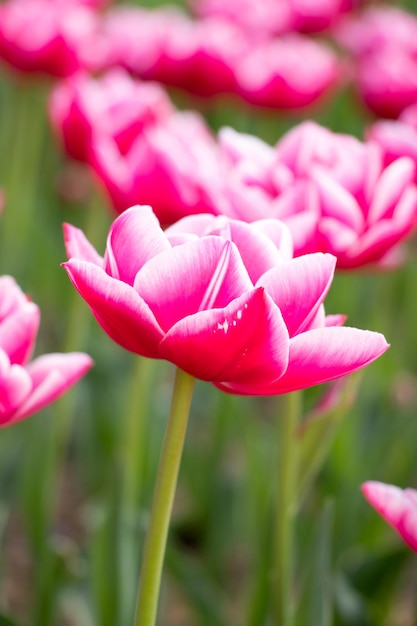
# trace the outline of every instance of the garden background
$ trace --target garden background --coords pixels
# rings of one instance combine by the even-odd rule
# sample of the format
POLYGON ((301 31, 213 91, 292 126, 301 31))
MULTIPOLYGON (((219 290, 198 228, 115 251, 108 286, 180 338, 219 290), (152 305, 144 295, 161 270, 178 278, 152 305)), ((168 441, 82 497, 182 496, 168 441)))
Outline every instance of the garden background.
MULTIPOLYGON (((0 77, 0 183, 5 199, 0 221, 1 274, 11 274, 42 311, 36 353, 80 350, 89 353, 96 363, 86 377, 60 400, 37 415, 0 431, 0 624, 38 626, 124 626, 131 623, 138 572, 173 379, 173 365, 157 361, 144 368, 142 359, 121 349, 103 333, 68 280, 61 263, 66 260, 61 223, 68 222, 86 230, 99 251, 103 253, 107 229, 116 215, 83 166, 68 160, 48 121, 46 102, 55 79, 22 75, 3 65, 0 77), (135 476, 128 497, 121 488, 126 475, 135 476)), ((326 302, 327 313, 345 313, 351 326, 382 332, 392 346, 386 354, 359 374, 350 377, 328 421, 332 426, 319 433, 319 453, 297 517, 297 626, 414 626, 417 622, 417 558, 365 501, 359 486, 371 478, 400 486, 417 486, 417 250, 414 236, 408 242, 404 266, 390 270, 368 269, 337 271, 326 302)), ((282 398, 247 398, 223 394, 205 382, 197 382, 169 536, 158 622, 164 626, 260 626, 273 623, 269 614, 271 553, 270 498, 277 485, 278 427, 282 398)), ((224 125, 257 135, 273 146, 286 130, 306 119, 313 119, 337 132, 348 132, 359 138, 376 117, 361 104, 353 82, 346 81, 319 103, 296 112, 251 107, 224 96, 207 102, 170 87, 169 92, 177 107, 198 109, 215 133, 224 125)), ((303 395, 303 413, 312 412, 326 387, 307 390, 303 395)), ((417 12, 413 0, 396 5, 417 12)), ((142 2, 140 6, 159 7, 157 2, 142 2)))

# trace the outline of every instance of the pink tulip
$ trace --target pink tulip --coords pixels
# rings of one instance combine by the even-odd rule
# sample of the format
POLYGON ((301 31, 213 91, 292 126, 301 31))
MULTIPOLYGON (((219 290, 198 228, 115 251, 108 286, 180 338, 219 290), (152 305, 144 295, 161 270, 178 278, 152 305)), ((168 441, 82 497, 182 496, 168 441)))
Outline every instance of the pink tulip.
POLYGON ((90 357, 81 353, 57 354, 47 354, 30 361, 34 346, 39 325, 40 315, 38 307, 28 300, 12 278, 3 275, 0 279, 0 425, 4 426, 22 419, 45 407, 56 399, 83 376, 90 369, 92 362, 90 357))
POLYGON ((85 67, 96 67, 101 61, 101 44, 98 38, 98 18, 93 10, 79 2, 62 0, 10 0, 0 5, 0 56, 10 67, 25 73, 41 73, 55 77, 66 77, 85 67))
POLYGON ((227 171, 221 203, 218 207, 218 212, 249 221, 267 217, 276 217, 284 221, 292 232, 296 256, 315 251, 328 252, 337 256, 339 268, 349 269, 369 264, 391 265, 399 261, 399 246, 412 231, 416 223, 417 189, 414 184, 415 168, 413 162, 405 156, 384 169, 382 152, 375 143, 363 143, 353 137, 334 133, 312 122, 305 122, 289 131, 273 149, 267 146, 250 154, 238 134, 226 129, 220 133, 220 143, 227 171))
POLYGON ((199 21, 193 20, 184 13, 171 7, 152 11, 136 8, 110 10, 103 24, 109 41, 110 55, 113 63, 121 65, 140 78, 157 81, 167 85, 180 88, 201 97, 210 97, 224 92, 236 92, 235 67, 241 55, 249 50, 251 43, 241 30, 229 22, 215 18, 199 21))
POLYGON ((176 112, 166 120, 152 126, 144 127, 126 154, 121 154, 115 140, 102 135, 93 142, 90 155, 92 167, 97 178, 106 191, 115 210, 121 212, 135 204, 152 203, 156 214, 163 224, 171 224, 184 215, 202 212, 214 212, 216 194, 220 192, 220 169, 216 143, 202 117, 195 113, 176 112))
POLYGON ((338 25, 335 33, 339 43, 350 51, 356 63, 356 82, 359 93, 366 105, 378 116, 388 118, 396 118, 408 106, 417 101, 417 17, 399 8, 389 7, 372 7, 355 17, 348 17, 338 25))
POLYGON ((153 83, 143 83, 133 80, 123 69, 115 69, 108 72, 99 79, 95 79, 84 73, 80 73, 56 85, 51 94, 49 110, 53 127, 60 141, 64 146, 69 156, 77 160, 88 162, 93 136, 104 135, 114 140, 120 153, 126 154, 136 138, 145 128, 168 118, 174 110, 168 97, 161 87, 153 83))
POLYGON ((331 49, 320 43, 301 35, 289 34, 280 38, 263 41, 252 48, 241 59, 236 68, 237 93, 250 104, 259 106, 284 109, 295 109, 308 106, 316 102, 331 90, 341 78, 343 73, 340 62, 331 49))
POLYGON ((238 24, 247 31, 259 33, 269 36, 293 31, 306 32, 317 32, 322 31, 330 27, 342 13, 352 9, 355 3, 349 0, 264 0, 260 3, 256 0, 230 0, 226 3, 222 0, 194 0, 190 3, 195 13, 201 17, 220 16, 238 24))
POLYGON ((379 333, 327 325, 335 322, 324 315, 323 302, 332 281, 335 259, 331 255, 316 254, 294 259, 289 258, 288 236, 285 226, 274 220, 264 220, 251 224, 205 215, 190 217, 164 233, 150 207, 135 206, 129 209, 117 218, 110 229, 104 258, 100 257, 81 231, 69 225, 65 225, 65 240, 69 261, 63 264, 74 286, 89 305, 98 322, 109 336, 124 348, 147 357, 168 360, 193 376, 213 383, 227 392, 250 395, 267 395, 284 393, 337 378, 361 368, 385 352, 388 345, 379 333))
POLYGON ((417 552, 417 490, 410 488, 402 489, 396 486, 390 485, 375 481, 368 481, 362 485, 362 491, 365 497, 368 501, 376 510, 398 533, 411 549, 417 552))

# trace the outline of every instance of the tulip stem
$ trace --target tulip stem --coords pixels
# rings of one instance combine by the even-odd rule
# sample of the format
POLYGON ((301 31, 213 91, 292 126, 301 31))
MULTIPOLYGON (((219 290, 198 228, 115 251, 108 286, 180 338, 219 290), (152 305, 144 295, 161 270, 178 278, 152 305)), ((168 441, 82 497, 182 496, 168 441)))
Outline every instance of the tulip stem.
POLYGON ((297 460, 296 447, 296 429, 299 412, 300 398, 300 393, 293 392, 283 395, 284 415, 278 417, 278 427, 279 445, 278 464, 276 477, 278 487, 275 514, 276 518, 275 527, 275 566, 274 587, 272 597, 275 597, 276 618, 275 622, 277 626, 292 626, 293 622, 292 581, 293 583, 294 551, 293 524, 296 507, 295 495, 296 491, 297 460))
POLYGON ((162 571, 169 526, 187 425, 195 378, 177 368, 169 416, 158 470, 149 527, 145 543, 144 554, 137 598, 136 616, 133 626, 155 626, 157 610, 162 571))

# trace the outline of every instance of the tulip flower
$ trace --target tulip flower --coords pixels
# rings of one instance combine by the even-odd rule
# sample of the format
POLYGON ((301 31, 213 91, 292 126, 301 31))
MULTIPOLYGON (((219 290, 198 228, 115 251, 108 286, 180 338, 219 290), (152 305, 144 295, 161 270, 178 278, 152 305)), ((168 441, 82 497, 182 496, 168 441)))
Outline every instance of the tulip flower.
POLYGON ((384 169, 382 150, 373 142, 364 143, 351 136, 333 133, 313 122, 305 122, 289 131, 273 149, 269 146, 260 147, 260 140, 256 140, 257 148, 250 154, 249 146, 251 141, 226 128, 220 134, 220 144, 227 171, 219 212, 249 222, 264 217, 276 217, 284 221, 293 233, 295 256, 315 251, 328 252, 337 256, 339 268, 348 269, 369 265, 390 266, 400 261, 400 245, 415 227, 417 206, 417 189, 414 184, 415 166, 409 158, 399 159, 384 169))
POLYGON ((368 501, 376 510, 397 532, 413 551, 417 552, 417 490, 410 488, 402 489, 396 486, 391 485, 376 481, 367 481, 362 486, 362 491, 365 497, 368 501))
POLYGON ((396 118, 408 106, 414 103, 417 99, 417 17, 402 9, 395 7, 371 7, 356 16, 350 16, 341 21, 335 30, 335 36, 339 43, 350 52, 353 57, 355 66, 355 80, 358 92, 368 108, 378 116, 386 118, 396 118))
POLYGON ((237 93, 246 101, 253 105, 284 109, 295 109, 308 106, 314 103, 330 91, 342 77, 342 70, 338 59, 331 49, 322 44, 301 35, 289 34, 283 37, 262 41, 241 58, 236 68, 237 93))
POLYGON ((184 13, 171 7, 152 11, 138 8, 125 8, 109 11, 104 21, 104 29, 107 35, 112 63, 121 65, 140 78, 157 81, 163 84, 183 89, 191 93, 204 98, 236 91, 235 68, 242 54, 250 50, 251 42, 242 30, 228 21, 217 18, 202 20, 193 20, 184 13))
POLYGON ((94 68, 101 63, 101 44, 98 38, 98 17, 94 11, 80 2, 61 0, 54 2, 50 0, 10 0, 0 5, 0 57, 11 67, 24 73, 40 73, 55 77, 66 77, 83 68, 94 68))
POLYGON ((4 426, 19 421, 40 410, 52 402, 79 380, 91 368, 92 360, 88 355, 80 353, 56 354, 48 354, 40 356, 30 361, 39 325, 40 315, 38 307, 26 297, 12 278, 3 275, 0 279, 0 425, 4 426))
POLYGON ((195 113, 176 112, 166 120, 143 128, 126 154, 121 154, 115 140, 102 134, 92 143, 90 155, 90 164, 99 182, 107 193, 116 212, 121 212, 135 204, 151 203, 160 221, 165 225, 170 224, 187 214, 215 211, 215 198, 220 192, 220 168, 216 143, 202 117, 195 113))
POLYGON ((159 85, 152 83, 144 83, 132 79, 129 74, 121 69, 115 69, 106 73, 100 79, 95 79, 84 73, 79 73, 56 85, 52 91, 49 109, 51 121, 55 131, 70 157, 80 161, 88 162, 93 137, 102 135, 112 138, 121 154, 126 154, 139 134, 147 127, 166 119, 174 110, 167 95, 159 85))
POLYGON ((63 264, 74 286, 89 305, 99 324, 114 341, 126 349, 146 357, 169 360, 190 375, 210 382, 228 392, 246 395, 268 395, 284 393, 331 380, 357 370, 380 356, 389 347, 383 336, 377 333, 338 326, 340 318, 325 317, 323 303, 332 280, 336 259, 330 255, 316 254, 290 259, 286 227, 276 220, 263 220, 250 224, 207 215, 191 217, 164 233, 150 207, 137 206, 129 209, 117 218, 110 229, 104 259, 97 253, 80 230, 69 225, 65 226, 65 241, 69 260, 63 264))

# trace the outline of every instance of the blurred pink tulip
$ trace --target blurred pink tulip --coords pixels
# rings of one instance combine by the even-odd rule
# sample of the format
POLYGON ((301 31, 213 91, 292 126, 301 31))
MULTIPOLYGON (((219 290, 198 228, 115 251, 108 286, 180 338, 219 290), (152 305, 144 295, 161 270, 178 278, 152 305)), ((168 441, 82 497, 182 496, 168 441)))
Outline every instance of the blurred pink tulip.
POLYGON ((88 355, 80 353, 56 354, 47 354, 30 361, 36 339, 40 318, 39 308, 29 301, 11 277, 3 275, 0 279, 0 426, 4 426, 22 419, 50 404, 75 383, 91 368, 92 360, 88 355))
POLYGON ((337 41, 352 54, 356 65, 355 82, 360 95, 370 110, 380 117, 395 118, 408 106, 417 101, 417 17, 400 8, 384 6, 386 7, 371 7, 355 16, 346 17, 336 28, 335 33, 337 41))
POLYGON ((82 68, 93 68, 100 64, 102 52, 100 39, 98 37, 99 28, 97 15, 92 9, 80 2, 61 0, 8 0, 0 6, 0 58, 13 68, 25 73, 40 73, 55 77, 67 77, 82 68))
POLYGON ((164 233, 150 207, 132 207, 117 218, 110 229, 104 258, 100 257, 80 230, 66 224, 65 239, 69 261, 63 264, 74 286, 89 305, 98 322, 109 336, 124 348, 147 357, 168 360, 193 376, 211 382, 227 392, 248 395, 272 395, 291 391, 337 378, 361 368, 381 355, 388 346, 383 336, 377 333, 330 325, 336 320, 325 318, 323 303, 333 277, 335 258, 329 255, 317 254, 291 260, 287 229, 277 220, 266 220, 251 224, 205 215, 190 217, 164 233))
POLYGON ((375 143, 364 143, 349 135, 337 134, 313 122, 305 122, 291 129, 277 144, 274 149, 256 140, 257 150, 248 148, 255 141, 227 129, 221 131, 219 140, 227 171, 219 212, 248 222, 263 217, 277 217, 287 224, 293 236, 296 256, 315 251, 328 252, 337 256, 339 268, 354 268, 369 264, 389 266, 399 262, 399 244, 414 230, 417 213, 417 189, 414 184, 415 168, 411 159, 401 158, 384 169, 382 152, 375 143))
POLYGON ((152 204, 159 219, 165 226, 190 213, 214 212, 216 194, 220 192, 220 169, 216 142, 202 118, 197 113, 176 112, 166 120, 148 127, 144 127, 126 154, 121 154, 115 140, 103 135, 97 138, 92 144, 90 164, 97 178, 107 193, 116 212, 121 212, 135 204, 152 204))
POLYGON ((396 486, 391 485, 376 481, 368 481, 362 485, 362 491, 365 497, 368 501, 376 510, 398 533, 411 549, 417 552, 417 490, 410 488, 402 489, 396 486))
POLYGON ((180 11, 171 8, 151 11, 143 9, 119 9, 109 12, 105 22, 112 62, 122 65, 138 77, 157 81, 167 85, 178 87, 200 97, 211 97, 220 94, 233 94, 255 105, 282 108, 297 108, 310 105, 331 89, 344 74, 338 59, 329 47, 300 35, 289 35, 281 39, 265 38, 256 28, 249 31, 227 19, 217 16, 208 17, 201 20, 193 20, 180 11))
POLYGON ((236 67, 237 93, 250 104, 265 107, 285 109, 296 109, 314 104, 332 89, 343 76, 342 66, 333 51, 323 44, 301 35, 290 34, 279 38, 264 41, 251 48, 240 60, 236 67))
POLYGON ((114 140, 120 153, 126 154, 136 138, 144 128, 167 118, 174 110, 167 95, 159 85, 152 83, 143 83, 132 79, 128 73, 121 69, 115 69, 108 72, 99 79, 95 79, 84 73, 79 73, 56 85, 51 94, 49 110, 53 127, 60 141, 71 158, 88 163, 93 136, 104 135, 114 140))
POLYGON ((104 28, 107 34, 112 62, 121 65, 140 78, 154 80, 173 87, 178 87, 198 96, 209 97, 222 93, 235 92, 235 67, 241 55, 249 50, 251 43, 241 30, 229 22, 215 18, 199 21, 193 20, 180 10, 170 7, 153 11, 137 8, 122 8, 109 11, 104 23, 104 28))
POLYGON ((220 16, 238 24, 246 30, 252 32, 261 33, 268 36, 294 31, 309 33, 322 31, 332 26, 341 14, 352 9, 355 3, 350 0, 264 0, 260 2, 256 0, 230 0, 226 3, 222 0, 191 0, 190 4, 195 13, 201 17, 220 16))

